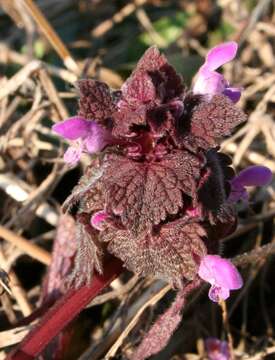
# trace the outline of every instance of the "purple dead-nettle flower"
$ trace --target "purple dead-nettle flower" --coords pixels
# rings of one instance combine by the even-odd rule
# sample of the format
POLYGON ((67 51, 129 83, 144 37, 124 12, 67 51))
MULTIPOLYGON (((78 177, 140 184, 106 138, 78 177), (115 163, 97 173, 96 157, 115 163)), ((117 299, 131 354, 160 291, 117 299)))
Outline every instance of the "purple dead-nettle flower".
POLYGON ((264 166, 260 166, 254 165, 256 166, 251 166, 243 170, 230 181, 231 186, 231 190, 229 198, 230 201, 235 202, 241 199, 247 202, 248 198, 248 194, 246 188, 246 187, 257 186, 266 186, 271 182, 272 178, 272 173, 269 168, 264 166))
POLYGON ((230 290, 236 290, 241 288, 243 284, 242 278, 235 266, 228 259, 224 259, 217 255, 206 255, 201 261, 198 273, 201 278, 211 284, 211 287, 209 291, 209 297, 212 301, 217 302, 221 300, 226 300, 230 294, 230 290))
MULTIPOLYGON (((246 120, 245 114, 221 91, 213 93, 210 99, 187 90, 181 78, 156 47, 151 47, 143 56, 132 74, 119 91, 112 91, 106 84, 92 80, 81 80, 78 85, 80 95, 78 116, 54 126, 54 130, 62 136, 73 141, 80 140, 80 148, 70 162, 75 162, 82 150, 93 154, 90 166, 86 168, 83 176, 64 205, 67 210, 78 205, 76 219, 81 247, 82 264, 90 262, 91 267, 102 273, 102 265, 106 254, 110 253, 123 261, 126 268, 142 276, 154 276, 171 282, 175 287, 183 288, 188 284, 199 279, 198 273, 200 264, 207 254, 219 252, 219 239, 235 230, 236 215, 233 203, 228 201, 230 190, 230 181, 234 176, 230 158, 217 150, 223 138, 230 135, 236 126, 246 120)), ((206 65, 212 71, 236 55, 231 46, 214 50, 214 55, 208 54, 206 65)))
POLYGON ((229 83, 225 80, 224 76, 216 71, 220 67, 224 64, 234 59, 236 55, 238 47, 237 43, 232 41, 218 45, 210 50, 207 55, 204 63, 199 70, 198 74, 193 87, 193 93, 198 94, 208 95, 209 98, 216 94, 223 94, 230 98, 234 103, 240 99, 241 93, 241 89, 239 88, 231 87, 229 83))
POLYGON ((205 349, 209 360, 230 360, 231 357, 228 343, 226 341, 222 341, 216 338, 212 337, 211 338, 207 338, 204 343, 205 343, 205 349))
MULTIPOLYGON (((141 276, 152 276, 166 280, 179 290, 174 306, 177 312, 169 311, 157 324, 171 324, 160 331, 157 326, 150 333, 156 339, 160 333, 156 348, 148 348, 147 354, 151 355, 165 346, 176 326, 169 318, 172 313, 178 324, 181 317, 180 313, 187 293, 200 285, 203 279, 211 284, 210 298, 215 301, 226 299, 231 291, 242 287, 242 279, 232 263, 214 254, 219 252, 219 240, 236 230, 237 217, 234 202, 229 199, 236 182, 235 174, 228 156, 219 151, 220 142, 232 133, 237 126, 246 120, 246 116, 234 103, 240 95, 239 89, 235 92, 215 69, 234 58, 238 46, 231 42, 212 49, 200 71, 193 91, 188 91, 181 78, 155 46, 148 49, 120 90, 113 91, 104 83, 86 78, 78 82, 80 98, 78 116, 54 126, 54 130, 63 137, 77 143, 67 151, 65 157, 71 163, 75 163, 83 152, 93 153, 90 164, 63 206, 66 211, 74 210, 77 227, 78 249, 75 264, 76 268, 72 276, 76 285, 89 282, 94 271, 103 274, 103 265, 112 255, 120 259, 127 269, 141 276)), ((142 344, 136 359, 144 359, 146 353, 142 344)), ((151 341, 144 341, 145 349, 151 341)), ((241 187, 248 185, 241 180, 241 187)))
POLYGON ((100 151, 111 141, 111 137, 109 132, 101 126, 94 121, 89 120, 76 116, 75 116, 57 124, 53 125, 53 130, 59 135, 68 140, 73 141, 73 145, 69 147, 64 155, 64 160, 70 165, 75 165, 80 159, 82 153, 85 152, 92 154, 100 151))

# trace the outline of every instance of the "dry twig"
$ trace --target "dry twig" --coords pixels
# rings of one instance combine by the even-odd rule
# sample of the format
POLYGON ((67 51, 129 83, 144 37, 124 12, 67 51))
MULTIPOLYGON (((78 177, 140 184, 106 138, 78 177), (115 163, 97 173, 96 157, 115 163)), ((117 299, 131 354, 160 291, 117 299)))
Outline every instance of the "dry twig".
POLYGON ((23 238, 23 237, 18 235, 7 229, 2 226, 0 226, 0 237, 1 237, 23 250, 28 255, 46 265, 49 265, 51 261, 51 257, 49 253, 45 250, 23 238))

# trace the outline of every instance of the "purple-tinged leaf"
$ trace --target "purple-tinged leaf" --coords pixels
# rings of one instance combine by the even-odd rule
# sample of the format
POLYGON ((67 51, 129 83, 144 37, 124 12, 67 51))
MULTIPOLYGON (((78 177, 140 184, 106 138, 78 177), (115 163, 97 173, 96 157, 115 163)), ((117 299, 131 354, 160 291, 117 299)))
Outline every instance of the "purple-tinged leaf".
MULTIPOLYGON (((122 93, 124 100, 127 104, 129 106, 134 109, 143 104, 146 104, 156 99, 156 90, 151 78, 148 73, 140 71, 136 71, 124 84, 122 87, 122 93)), ((118 103, 118 107, 123 108, 123 101, 118 103)))
POLYGON ((184 280, 193 280, 197 275, 199 259, 206 255, 206 248, 201 238, 206 234, 203 228, 198 223, 185 223, 183 220, 170 223, 161 227, 157 233, 142 233, 135 235, 127 230, 119 230, 111 228, 101 233, 100 237, 103 241, 108 242, 108 251, 121 259, 126 267, 131 271, 142 276, 154 276, 174 283, 176 287, 181 287, 184 280))
POLYGON ((133 126, 138 125, 142 125, 140 126, 146 125, 146 107, 144 106, 140 106, 136 111, 132 111, 129 107, 122 105, 125 107, 114 113, 113 118, 114 123, 114 127, 112 131, 112 135, 119 138, 121 137, 125 137, 130 138, 137 135, 137 133, 133 130, 133 126))
POLYGON ((155 354, 156 354, 165 348, 174 332, 177 328, 181 321, 182 317, 181 313, 184 307, 186 300, 186 296, 199 285, 200 281, 195 280, 178 292, 174 301, 171 305, 156 321, 152 326, 149 331, 144 337, 141 343, 136 350, 130 360, 144 360, 155 354))
POLYGON ((143 55, 139 61, 138 62, 135 71, 138 71, 149 72, 160 70, 167 62, 167 60, 164 55, 162 55, 156 46, 151 46, 143 55))
POLYGON ((76 231, 77 249, 75 261, 75 265, 72 272, 67 280, 68 284, 77 288, 83 285, 90 285, 92 281, 95 271, 100 274, 104 273, 103 272, 103 257, 104 255, 103 250, 98 241, 98 236, 97 231, 90 226, 89 221, 89 215, 83 214, 77 215, 77 227, 76 231))
POLYGON ((86 169, 85 173, 81 178, 79 182, 73 189, 71 194, 65 201, 63 205, 63 211, 71 211, 72 207, 80 203, 81 211, 87 212, 91 212, 102 209, 104 206, 104 199, 102 193, 102 186, 99 181, 103 174, 102 164, 99 159, 92 159, 90 166, 86 169))
POLYGON ((123 225, 135 232, 139 232, 145 229, 149 229, 165 220, 168 214, 176 214, 183 205, 183 193, 190 195, 195 196, 196 180, 200 173, 201 163, 200 159, 185 151, 177 151, 164 157, 162 161, 158 162, 144 163, 135 162, 123 157, 110 157, 104 176, 104 181, 107 197, 107 210, 120 217, 123 225))
MULTIPOLYGON (((166 101, 176 97, 182 97, 184 90, 184 88, 181 76, 178 75, 175 70, 168 62, 165 56, 160 53, 158 49, 154 46, 151 46, 145 53, 138 63, 133 75, 140 74, 149 74, 155 86, 159 100, 166 101)), ((131 78, 130 76, 129 82, 131 82, 131 78)))
POLYGON ((67 290, 64 286, 64 280, 66 277, 72 270, 74 262, 74 257, 76 253, 77 248, 76 233, 76 226, 75 221, 69 214, 65 214, 60 216, 59 222, 53 248, 52 256, 52 260, 48 270, 48 272, 45 283, 43 285, 43 301, 47 301, 50 297, 58 297, 67 290))
POLYGON ((204 214, 209 220, 212 225, 222 223, 226 223, 227 225, 226 229, 232 228, 236 221, 236 215, 232 207, 227 203, 227 199, 230 192, 229 180, 234 176, 234 170, 228 165, 231 165, 231 159, 226 155, 217 151, 216 149, 211 149, 206 154, 207 161, 203 171, 203 175, 200 180, 198 191, 198 198, 204 212, 204 214))
POLYGON ((86 119, 95 120, 106 125, 111 117, 116 108, 116 106, 109 88, 106 84, 101 82, 89 79, 81 80, 77 83, 80 92, 79 109, 78 115, 86 119))
POLYGON ((182 119, 182 121, 187 121, 186 128, 186 133, 182 135, 183 137, 183 142, 186 147, 194 150, 198 148, 207 149, 218 146, 221 140, 225 137, 231 135, 235 127, 245 121, 247 117, 242 111, 242 110, 236 107, 226 96, 220 95, 215 95, 210 102, 202 101, 196 106, 194 108, 189 119, 182 119))
POLYGON ((114 126, 113 135, 122 137, 125 136, 129 137, 135 135, 132 129, 133 125, 148 125, 147 112, 153 110, 163 104, 169 109, 169 102, 174 101, 170 108, 175 107, 174 103, 183 97, 184 89, 182 79, 168 62, 164 55, 161 55, 157 48, 151 46, 146 52, 138 64, 134 72, 122 87, 122 95, 120 100, 117 105, 118 110, 114 115, 114 126))

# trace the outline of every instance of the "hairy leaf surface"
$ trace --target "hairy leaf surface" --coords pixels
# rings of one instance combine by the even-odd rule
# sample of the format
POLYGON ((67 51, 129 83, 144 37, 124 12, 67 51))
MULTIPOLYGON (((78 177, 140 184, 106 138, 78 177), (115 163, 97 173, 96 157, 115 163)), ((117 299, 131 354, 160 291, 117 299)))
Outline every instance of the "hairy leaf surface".
POLYGON ((158 233, 142 233, 137 236, 133 235, 130 231, 111 229, 101 234, 101 240, 108 242, 108 250, 113 254, 122 260, 127 268, 132 271, 143 276, 154 276, 178 283, 184 278, 191 281, 196 275, 198 266, 196 260, 206 254, 206 248, 201 238, 206 234, 203 229, 198 223, 185 223, 183 220, 172 222, 167 225, 162 226, 158 233))
POLYGON ((203 205, 205 211, 211 223, 215 224, 219 222, 231 224, 235 222, 235 214, 232 210, 232 208, 227 202, 228 194, 229 196, 230 186, 228 182, 234 175, 234 170, 228 165, 231 165, 231 159, 226 155, 222 153, 218 153, 215 149, 212 149, 206 153, 207 164, 206 162, 206 172, 200 181, 200 185, 198 191, 198 196, 199 200, 203 205))
POLYGON ((168 214, 177 214, 180 208, 184 205, 182 192, 190 196, 195 196, 196 180, 199 176, 200 172, 201 162, 197 157, 185 151, 176 151, 168 155, 161 162, 139 163, 123 157, 113 157, 109 159, 109 163, 103 176, 107 197, 107 206, 115 215, 119 215, 124 226, 135 232, 139 232, 158 224, 166 219, 168 214))
POLYGON ((90 211, 102 208, 100 205, 102 201, 101 197, 99 198, 101 191, 101 187, 99 181, 103 173, 103 169, 101 167, 100 162, 93 161, 91 165, 86 170, 85 174, 81 178, 79 182, 73 189, 71 195, 67 198, 63 204, 63 211, 70 211, 72 207, 81 201, 83 203, 85 198, 89 203, 82 207, 89 207, 90 211))
POLYGON ((166 117, 165 112, 161 114, 162 110, 157 107, 164 105, 168 108, 171 101, 177 101, 182 100, 184 89, 182 79, 168 62, 164 55, 160 54, 159 50, 155 47, 151 47, 146 52, 138 64, 135 70, 122 87, 122 96, 118 104, 119 111, 114 115, 114 127, 113 134, 116 136, 130 136, 132 125, 148 125, 148 112, 150 112, 149 119, 156 124, 163 122, 166 117), (159 115, 164 119, 162 120, 159 115))
MULTIPOLYGON (((103 259, 103 252, 101 247, 99 246, 97 238, 97 232, 89 226, 85 225, 78 221, 76 234, 77 244, 77 249, 75 261, 75 266, 71 274, 68 279, 68 283, 73 286, 78 287, 84 284, 90 284, 92 279, 93 274, 95 270, 100 274, 104 273, 103 272, 103 267, 102 263, 103 259)), ((81 220, 81 215, 79 215, 77 220, 89 223, 82 218, 81 220)))
POLYGON ((112 115, 116 108, 115 104, 112 97, 109 87, 104 83, 97 81, 89 79, 81 80, 77 83, 80 92, 79 109, 78 115, 82 117, 90 120, 94 120, 105 123, 105 120, 109 119, 112 115))
POLYGON ((215 95, 210 102, 203 101, 199 102, 199 105, 195 106, 192 112, 190 119, 184 124, 186 128, 183 136, 184 144, 189 148, 195 150, 199 147, 206 150, 215 147, 219 145, 219 140, 224 137, 230 135, 235 127, 246 120, 246 116, 241 109, 237 108, 232 102, 232 101, 225 96, 221 95, 215 95))
POLYGON ((195 280, 182 289, 178 291, 175 299, 171 305, 156 321, 151 327, 148 333, 144 337, 142 341, 132 356, 131 360, 142 360, 146 359, 155 354, 159 352, 165 348, 174 332, 180 323, 182 318, 182 314, 181 313, 185 305, 187 295, 193 290, 200 285, 200 279, 195 279, 195 280))

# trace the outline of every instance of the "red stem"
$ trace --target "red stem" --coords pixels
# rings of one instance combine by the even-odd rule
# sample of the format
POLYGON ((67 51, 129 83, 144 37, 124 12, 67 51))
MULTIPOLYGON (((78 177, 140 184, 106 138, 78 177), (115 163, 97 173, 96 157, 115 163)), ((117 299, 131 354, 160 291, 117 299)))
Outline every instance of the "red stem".
POLYGON ((59 300, 56 303, 45 315, 38 324, 23 340, 16 349, 7 356, 6 360, 31 360, 38 356, 52 339, 60 333, 64 328, 67 325, 81 312, 98 293, 111 283, 123 270, 121 261, 113 257, 108 263, 104 269, 104 274, 102 275, 95 274, 91 286, 83 286, 78 289, 72 289, 59 300))
MULTIPOLYGON (((53 306, 53 304, 58 300, 53 298, 48 301, 44 302, 41 306, 36 309, 29 315, 23 318, 15 323, 12 328, 29 325, 32 322, 38 318, 44 315, 49 309, 49 308, 53 306)), ((61 294, 59 298, 61 298, 62 295, 61 294)))

